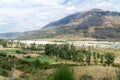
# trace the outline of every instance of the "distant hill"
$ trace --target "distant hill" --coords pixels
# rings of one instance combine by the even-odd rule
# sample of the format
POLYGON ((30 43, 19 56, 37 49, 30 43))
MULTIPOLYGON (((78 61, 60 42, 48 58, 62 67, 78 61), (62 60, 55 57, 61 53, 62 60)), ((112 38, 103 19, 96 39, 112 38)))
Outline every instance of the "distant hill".
POLYGON ((16 32, 12 32, 10 33, 0 33, 0 38, 6 38, 4 39, 9 38, 14 38, 16 36, 20 34, 21 33, 16 32))
POLYGON ((101 9, 93 9, 86 11, 82 12, 78 12, 74 14, 69 15, 57 21, 53 22, 50 23, 43 27, 42 29, 34 31, 27 32, 23 33, 16 38, 19 39, 32 39, 49 38, 68 38, 68 39, 72 37, 77 38, 89 38, 102 39, 106 39, 113 40, 111 39, 120 40, 120 13, 118 12, 109 11, 105 11, 101 9))

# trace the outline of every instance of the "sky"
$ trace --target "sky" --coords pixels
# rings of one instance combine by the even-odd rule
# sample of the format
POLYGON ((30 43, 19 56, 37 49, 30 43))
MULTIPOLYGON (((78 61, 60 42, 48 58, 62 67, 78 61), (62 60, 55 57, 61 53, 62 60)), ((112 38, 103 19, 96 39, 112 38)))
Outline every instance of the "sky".
POLYGON ((120 0, 0 0, 0 33, 13 32, 23 32, 33 30, 39 29, 43 27, 47 24, 53 21, 59 20, 60 19, 70 14, 74 14, 72 13, 88 10, 93 8, 97 8, 105 10, 117 11, 120 12, 120 0))

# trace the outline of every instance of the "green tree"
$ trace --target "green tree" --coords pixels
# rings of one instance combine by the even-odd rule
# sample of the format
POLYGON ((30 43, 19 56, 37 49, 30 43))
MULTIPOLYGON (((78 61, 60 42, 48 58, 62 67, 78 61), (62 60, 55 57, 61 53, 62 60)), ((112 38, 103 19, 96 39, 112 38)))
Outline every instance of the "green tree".
POLYGON ((31 50, 35 51, 36 49, 36 44, 34 43, 30 45, 30 50, 31 50))
POLYGON ((104 61, 104 55, 102 53, 100 56, 100 63, 103 63, 104 61))
POLYGON ((45 53, 46 55, 50 55, 51 50, 50 49, 51 45, 50 47, 50 44, 46 44, 48 45, 45 45, 45 53))
POLYGON ((91 62, 91 54, 92 53, 88 52, 86 54, 86 61, 88 64, 89 66, 91 62))
POLYGON ((112 53, 107 53, 105 54, 105 58, 106 62, 105 60, 106 64, 108 64, 109 65, 113 63, 115 59, 115 55, 112 53))
POLYGON ((1 39, 0 40, 0 45, 1 45, 6 48, 7 46, 7 40, 1 39))
POLYGON ((79 51, 77 58, 78 56, 78 61, 82 63, 84 61, 84 57, 83 53, 80 53, 79 51))
POLYGON ((99 61, 100 55, 99 53, 95 52, 93 52, 94 64, 97 65, 99 61))

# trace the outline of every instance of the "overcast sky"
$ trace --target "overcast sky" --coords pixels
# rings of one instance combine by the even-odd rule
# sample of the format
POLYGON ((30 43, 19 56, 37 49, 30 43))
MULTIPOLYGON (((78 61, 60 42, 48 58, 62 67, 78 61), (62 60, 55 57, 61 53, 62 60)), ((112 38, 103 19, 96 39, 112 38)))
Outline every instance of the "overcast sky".
POLYGON ((53 21, 60 19, 70 14, 81 11, 86 10, 88 10, 94 8, 98 8, 106 10, 119 11, 120 13, 120 0, 0 0, 0 33, 13 32, 22 32, 32 30, 39 29, 50 22, 53 21))

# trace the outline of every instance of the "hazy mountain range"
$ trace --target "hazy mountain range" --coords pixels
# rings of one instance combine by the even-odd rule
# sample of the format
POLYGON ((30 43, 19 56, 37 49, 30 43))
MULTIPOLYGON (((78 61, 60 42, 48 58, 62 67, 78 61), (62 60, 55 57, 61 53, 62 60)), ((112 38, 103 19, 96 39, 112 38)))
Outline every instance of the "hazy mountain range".
POLYGON ((91 10, 80 12, 75 13, 67 16, 57 21, 53 22, 50 23, 45 26, 41 29, 33 31, 25 32, 20 34, 16 36, 17 35, 13 36, 17 39, 33 39, 50 38, 68 38, 68 39, 72 37, 77 38, 88 38, 103 39, 107 39, 114 40, 112 39, 119 40, 120 40, 120 13, 118 12, 109 11, 105 11, 101 9, 91 9, 91 10))
POLYGON ((0 33, 0 38, 8 39, 12 39, 16 36, 20 35, 20 33, 18 32, 12 32, 10 33, 0 33))

